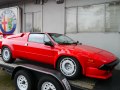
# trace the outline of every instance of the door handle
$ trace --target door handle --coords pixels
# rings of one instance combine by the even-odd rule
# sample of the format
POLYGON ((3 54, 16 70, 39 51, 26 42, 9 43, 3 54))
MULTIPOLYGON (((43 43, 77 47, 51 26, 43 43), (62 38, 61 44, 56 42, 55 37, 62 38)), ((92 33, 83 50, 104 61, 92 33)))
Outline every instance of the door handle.
POLYGON ((25 46, 28 46, 28 43, 26 43, 25 46))

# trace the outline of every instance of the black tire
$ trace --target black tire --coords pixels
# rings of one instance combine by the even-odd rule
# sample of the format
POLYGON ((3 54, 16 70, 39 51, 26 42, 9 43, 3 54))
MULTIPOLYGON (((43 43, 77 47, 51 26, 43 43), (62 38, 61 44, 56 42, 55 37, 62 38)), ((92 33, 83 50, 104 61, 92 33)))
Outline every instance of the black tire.
POLYGON ((39 80, 39 83, 38 83, 38 90, 45 90, 41 88, 46 88, 46 90, 55 90, 56 89, 56 90, 63 90, 63 88, 60 84, 55 78, 48 76, 41 77, 41 79, 39 80), (55 87, 55 89, 53 89, 52 87, 55 87), (46 87, 43 87, 46 86, 46 87), (51 86, 53 86, 51 87, 51 86), (50 88, 51 87, 51 88, 50 88))
POLYGON ((34 90, 35 82, 35 80, 33 78, 31 73, 24 70, 21 70, 19 71, 15 74, 14 81, 16 88, 16 90, 22 90, 21 87, 22 85, 22 88, 26 88, 23 90, 34 90), (26 81, 24 80, 19 80, 23 78, 23 77, 27 80, 26 81), (28 84, 28 86, 25 86, 25 84, 28 84), (19 82, 19 83, 18 84, 18 82, 19 82), (23 85, 24 85, 24 86, 23 87, 23 85))
POLYGON ((12 56, 11 50, 7 47, 3 47, 2 50, 1 55, 4 62, 9 63, 13 63, 15 60, 12 56), (9 56, 7 57, 9 58, 5 58, 5 53, 6 51, 9 56))
MULTIPOLYGON (((59 58, 59 60, 58 59, 57 66, 56 67, 57 67, 57 70, 60 71, 65 77, 69 79, 75 79, 78 78, 78 76, 81 76, 82 75, 82 69, 81 66, 78 61, 74 58, 73 57, 61 57, 61 58, 59 58), (66 72, 65 72, 65 68, 63 72, 62 66, 61 66, 62 64, 61 63, 65 61, 65 59, 67 60, 66 63, 70 62, 70 63, 74 63, 70 65, 73 65, 74 64, 74 70, 73 70, 73 74, 72 73, 71 74, 65 74, 70 71, 71 69, 69 69, 68 70, 66 69, 66 72), (67 59, 68 59, 68 60, 67 59), (63 60, 64 60, 64 61, 63 60)), ((72 69, 73 69, 73 68, 72 69)))

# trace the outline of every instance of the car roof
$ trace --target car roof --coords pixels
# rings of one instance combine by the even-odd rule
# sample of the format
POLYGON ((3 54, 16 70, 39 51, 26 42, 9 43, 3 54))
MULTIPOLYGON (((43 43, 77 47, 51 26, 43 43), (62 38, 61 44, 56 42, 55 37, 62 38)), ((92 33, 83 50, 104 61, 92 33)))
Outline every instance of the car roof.
POLYGON ((30 34, 47 34, 45 33, 50 34, 60 34, 58 33, 52 33, 44 32, 46 33, 36 32, 30 32, 30 34))
POLYGON ((44 34, 46 33, 36 32, 30 32, 30 34, 44 34))

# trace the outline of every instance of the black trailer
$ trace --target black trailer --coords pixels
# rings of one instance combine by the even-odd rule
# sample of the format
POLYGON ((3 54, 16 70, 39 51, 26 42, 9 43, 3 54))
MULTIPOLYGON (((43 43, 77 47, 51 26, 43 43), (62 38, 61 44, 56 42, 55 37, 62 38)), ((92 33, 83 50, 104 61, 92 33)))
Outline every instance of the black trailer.
POLYGON ((12 64, 4 63, 1 59, 0 57, 0 68, 10 74, 12 79, 14 79, 15 85, 17 90, 26 90, 26 88, 28 88, 27 90, 71 90, 70 84, 69 83, 65 77, 60 73, 54 70, 46 68, 41 67, 36 65, 24 63, 16 63, 12 64))
MULTIPOLYGON (((43 89, 40 89, 44 87, 44 89, 43 90, 49 90, 48 88, 49 84, 51 86, 52 84, 52 87, 50 87, 50 90, 92 90, 95 86, 97 80, 96 79, 88 78, 82 78, 74 80, 67 80, 62 74, 57 71, 53 69, 49 66, 46 66, 40 63, 27 61, 25 60, 15 60, 17 61, 12 64, 6 63, 3 62, 1 56, 0 59, 0 69, 4 70, 6 72, 11 75, 11 79, 13 79, 15 83, 15 85, 17 89, 18 90, 20 89, 18 88, 22 86, 25 87, 26 89, 26 85, 24 86, 24 84, 28 83, 28 85, 29 89, 27 90, 41 90, 43 89), (46 89, 45 85, 46 86, 48 87, 46 89), (51 89, 51 88, 55 88, 56 89, 51 89), (23 79, 25 80, 22 80, 23 79)), ((24 89, 20 88, 23 90, 26 90, 24 89)))

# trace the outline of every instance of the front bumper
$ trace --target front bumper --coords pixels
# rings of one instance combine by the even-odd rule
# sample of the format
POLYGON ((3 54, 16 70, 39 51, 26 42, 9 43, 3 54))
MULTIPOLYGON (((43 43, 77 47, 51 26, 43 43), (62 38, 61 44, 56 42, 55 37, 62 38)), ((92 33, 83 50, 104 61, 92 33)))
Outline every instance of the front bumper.
POLYGON ((114 61, 114 62, 102 65, 100 68, 88 67, 86 71, 86 76, 94 78, 103 79, 107 79, 111 77, 112 75, 112 71, 114 68, 119 62, 118 58, 117 60, 114 61))
POLYGON ((101 68, 98 69, 103 70, 108 70, 106 71, 110 70, 109 71, 113 69, 119 62, 119 59, 116 60, 110 63, 106 64, 105 64, 99 67, 101 68))

